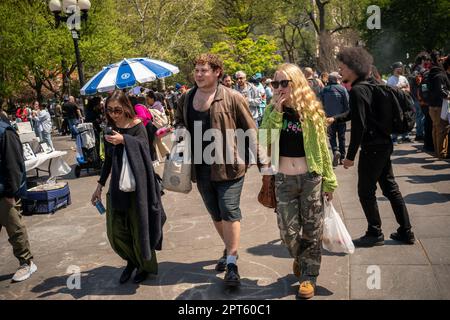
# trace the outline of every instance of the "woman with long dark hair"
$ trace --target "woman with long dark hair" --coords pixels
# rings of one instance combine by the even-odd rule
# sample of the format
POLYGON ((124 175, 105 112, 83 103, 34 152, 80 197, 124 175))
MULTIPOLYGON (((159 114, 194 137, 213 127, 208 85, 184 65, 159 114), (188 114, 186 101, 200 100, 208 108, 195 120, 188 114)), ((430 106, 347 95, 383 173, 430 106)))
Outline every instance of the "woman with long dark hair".
POLYGON ((141 120, 136 118, 134 109, 125 94, 121 91, 115 91, 106 101, 106 117, 112 130, 105 135, 105 158, 97 188, 91 198, 93 206, 101 199, 102 190, 110 174, 111 175, 107 200, 106 216, 107 222, 107 235, 113 249, 120 257, 127 261, 127 265, 123 271, 119 283, 124 283, 130 279, 133 271, 137 269, 134 279, 135 284, 144 281, 149 274, 157 274, 158 268, 155 250, 161 250, 162 238, 162 227, 166 218, 161 202, 159 186, 157 182, 150 157, 149 144, 146 130, 141 120), (135 181, 135 190, 130 192, 121 191, 121 174, 124 164, 124 151, 135 181))

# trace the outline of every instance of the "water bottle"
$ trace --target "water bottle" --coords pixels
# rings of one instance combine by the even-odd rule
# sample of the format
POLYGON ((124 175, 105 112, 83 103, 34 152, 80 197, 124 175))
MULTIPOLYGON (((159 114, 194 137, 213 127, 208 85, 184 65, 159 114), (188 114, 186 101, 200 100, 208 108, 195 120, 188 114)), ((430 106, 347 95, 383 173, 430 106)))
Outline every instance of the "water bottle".
POLYGON ((95 205, 97 209, 101 215, 105 213, 106 211, 106 210, 101 201, 102 200, 97 200, 95 204, 95 205))

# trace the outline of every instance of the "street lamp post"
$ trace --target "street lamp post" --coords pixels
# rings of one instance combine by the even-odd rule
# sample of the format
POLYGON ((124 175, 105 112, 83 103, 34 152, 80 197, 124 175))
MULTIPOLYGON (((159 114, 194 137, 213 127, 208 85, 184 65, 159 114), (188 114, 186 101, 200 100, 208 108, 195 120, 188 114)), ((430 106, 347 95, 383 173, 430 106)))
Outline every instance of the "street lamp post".
POLYGON ((79 49, 78 41, 80 36, 79 32, 81 28, 80 21, 87 21, 88 14, 91 4, 89 0, 62 0, 62 4, 60 0, 49 0, 49 9, 54 14, 56 27, 59 27, 61 21, 66 23, 67 26, 71 33, 74 44, 77 66, 79 76, 80 88, 84 86, 84 76, 82 62, 79 49))

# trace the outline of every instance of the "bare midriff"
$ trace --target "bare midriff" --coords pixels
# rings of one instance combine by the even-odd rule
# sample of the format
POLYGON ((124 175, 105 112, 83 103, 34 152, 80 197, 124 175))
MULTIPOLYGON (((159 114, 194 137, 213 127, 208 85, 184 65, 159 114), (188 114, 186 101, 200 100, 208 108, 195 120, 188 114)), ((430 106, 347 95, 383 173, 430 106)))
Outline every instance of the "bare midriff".
POLYGON ((288 157, 280 156, 279 161, 279 172, 286 175, 297 175, 307 173, 308 169, 305 157, 288 157))

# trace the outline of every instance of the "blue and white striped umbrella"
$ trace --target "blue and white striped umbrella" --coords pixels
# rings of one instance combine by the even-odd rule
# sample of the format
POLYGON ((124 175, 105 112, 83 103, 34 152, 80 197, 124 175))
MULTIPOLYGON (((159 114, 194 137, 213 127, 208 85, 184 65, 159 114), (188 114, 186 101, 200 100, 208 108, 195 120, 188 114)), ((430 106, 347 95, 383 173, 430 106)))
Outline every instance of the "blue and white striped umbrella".
POLYGON ((170 76, 179 72, 178 67, 164 62, 147 58, 134 58, 130 59, 125 59, 119 62, 106 67, 87 82, 80 91, 82 95, 90 95, 103 92, 108 92, 117 89, 123 89, 132 87, 139 84, 153 81, 160 78, 164 78, 170 76))

